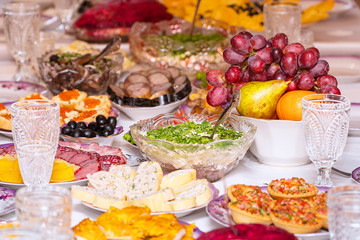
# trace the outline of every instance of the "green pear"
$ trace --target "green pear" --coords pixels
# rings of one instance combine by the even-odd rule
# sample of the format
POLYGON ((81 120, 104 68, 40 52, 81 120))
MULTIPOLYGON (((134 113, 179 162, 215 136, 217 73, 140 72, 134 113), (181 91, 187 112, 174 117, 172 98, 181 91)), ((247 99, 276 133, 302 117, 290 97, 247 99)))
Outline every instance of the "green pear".
POLYGON ((287 89, 288 82, 281 80, 272 80, 263 82, 259 81, 253 81, 247 83, 241 87, 241 100, 239 106, 237 106, 237 110, 240 115, 248 117, 265 119, 269 119, 273 117, 275 113, 276 109, 277 102, 287 89))

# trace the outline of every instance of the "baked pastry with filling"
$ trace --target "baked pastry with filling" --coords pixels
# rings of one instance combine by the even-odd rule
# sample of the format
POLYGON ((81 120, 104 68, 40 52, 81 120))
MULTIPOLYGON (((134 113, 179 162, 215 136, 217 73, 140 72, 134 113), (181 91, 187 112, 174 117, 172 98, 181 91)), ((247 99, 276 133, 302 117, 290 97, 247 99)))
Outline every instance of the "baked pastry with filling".
POLYGON ((307 198, 315 196, 318 192, 318 188, 312 184, 307 183, 303 178, 293 177, 289 179, 283 179, 285 178, 280 179, 272 180, 269 185, 268 184, 267 190, 271 197, 276 198, 274 199, 281 198, 307 198))

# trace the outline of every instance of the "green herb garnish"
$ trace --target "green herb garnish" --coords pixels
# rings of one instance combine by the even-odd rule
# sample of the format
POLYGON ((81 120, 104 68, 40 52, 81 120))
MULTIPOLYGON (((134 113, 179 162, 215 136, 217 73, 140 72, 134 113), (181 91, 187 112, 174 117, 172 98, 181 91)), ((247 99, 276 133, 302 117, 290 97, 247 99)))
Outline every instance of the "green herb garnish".
MULTIPOLYGON (((165 127, 162 127, 148 131, 146 135, 149 139, 161 139, 166 140, 172 142, 183 144, 193 144, 195 143, 200 144, 204 144, 214 141, 205 136, 210 136, 212 131, 213 127, 209 122, 205 121, 200 124, 189 121, 173 126, 174 125, 169 125, 165 127)), ((221 126, 216 131, 216 140, 228 139, 233 140, 240 138, 243 134, 242 132, 238 132, 231 129, 225 128, 221 126)))

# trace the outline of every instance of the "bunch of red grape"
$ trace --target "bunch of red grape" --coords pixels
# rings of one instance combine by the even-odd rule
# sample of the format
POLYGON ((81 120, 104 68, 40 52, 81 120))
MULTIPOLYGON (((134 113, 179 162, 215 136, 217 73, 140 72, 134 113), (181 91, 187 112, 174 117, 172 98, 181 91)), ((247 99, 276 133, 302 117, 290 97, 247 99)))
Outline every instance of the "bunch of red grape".
POLYGON ((208 92, 207 101, 211 106, 217 106, 225 104, 230 101, 232 93, 235 89, 241 88, 245 84, 250 81, 263 81, 281 79, 289 81, 287 91, 300 90, 311 90, 319 93, 340 94, 340 90, 337 87, 337 79, 333 76, 328 74, 329 70, 329 65, 327 61, 320 59, 320 54, 318 49, 314 47, 306 48, 300 43, 294 43, 288 44, 288 37, 283 33, 279 33, 267 40, 263 35, 253 35, 245 30, 232 37, 230 46, 223 51, 223 60, 231 65, 225 72, 215 69, 207 72, 206 77, 208 84, 214 87, 208 92))

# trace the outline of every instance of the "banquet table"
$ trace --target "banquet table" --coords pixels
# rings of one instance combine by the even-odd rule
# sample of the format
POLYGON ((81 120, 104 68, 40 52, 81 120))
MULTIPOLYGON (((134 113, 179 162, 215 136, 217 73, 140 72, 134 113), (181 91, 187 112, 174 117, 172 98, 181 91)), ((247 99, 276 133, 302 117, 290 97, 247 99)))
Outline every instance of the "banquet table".
MULTIPOLYGON (((306 27, 306 29, 313 31, 315 39, 314 45, 320 49, 322 55, 360 55, 360 13, 360 9, 355 7, 342 15, 306 27)), ((299 166, 287 167, 273 166, 261 164, 249 151, 236 167, 222 180, 214 182, 215 187, 219 190, 220 195, 224 194, 224 185, 228 186, 239 183, 257 185, 262 186, 268 183, 273 179, 296 177, 301 177, 311 183, 315 182, 316 172, 315 166, 311 163, 299 166)), ((344 171, 349 172, 360 166, 360 152, 357 147, 360 146, 360 135, 355 136, 351 135, 348 139, 343 155, 338 160, 334 166, 344 171)), ((195 223, 200 230, 206 232, 223 226, 209 218, 204 208, 192 212, 192 213, 181 218, 181 220, 188 223, 195 223)), ((10 80, 11 77, 15 70, 15 64, 7 50, 3 33, 0 31, 0 80, 10 80)), ((120 123, 124 128, 124 133, 116 137, 112 146, 121 148, 124 153, 137 157, 141 157, 139 151, 122 139, 123 134, 127 132, 129 128, 134 122, 124 114, 120 115, 120 123)), ((72 227, 85 218, 96 219, 101 213, 82 204, 79 200, 73 199, 72 220, 72 227)), ((351 178, 342 176, 334 172, 332 172, 332 179, 335 185, 348 184, 356 184, 351 178)), ((349 87, 350 91, 343 91, 352 95, 350 97, 353 101, 360 98, 355 90, 360 89, 360 82, 349 87)), ((70 43, 74 38, 57 38, 56 46, 70 43)), ((0 216, 0 220, 11 220, 15 219, 15 213, 10 213, 6 215, 0 216)), ((0 135, 0 144, 12 142, 11 138, 0 135)), ((128 45, 124 44, 122 48, 128 51, 128 45)))

